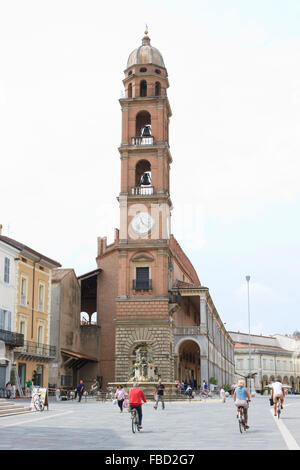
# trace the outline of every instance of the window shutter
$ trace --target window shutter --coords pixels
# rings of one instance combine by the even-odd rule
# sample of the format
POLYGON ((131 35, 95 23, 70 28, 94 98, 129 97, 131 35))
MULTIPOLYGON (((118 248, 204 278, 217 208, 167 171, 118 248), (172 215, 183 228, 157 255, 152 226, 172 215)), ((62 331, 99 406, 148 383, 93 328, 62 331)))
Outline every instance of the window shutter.
POLYGON ((0 309, 0 330, 4 330, 5 329, 5 325, 4 323, 5 319, 4 312, 5 314, 4 310, 0 309))
POLYGON ((6 257, 5 256, 4 265, 4 282, 9 283, 10 266, 10 259, 6 257))
POLYGON ((11 312, 9 311, 7 311, 7 328, 5 328, 9 331, 11 331, 11 312))

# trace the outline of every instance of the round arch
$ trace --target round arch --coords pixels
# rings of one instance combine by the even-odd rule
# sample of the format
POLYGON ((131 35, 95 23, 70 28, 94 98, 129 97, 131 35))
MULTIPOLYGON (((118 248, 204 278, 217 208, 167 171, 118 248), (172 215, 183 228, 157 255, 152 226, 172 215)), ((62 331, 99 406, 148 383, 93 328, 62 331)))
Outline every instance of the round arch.
POLYGON ((148 111, 142 110, 144 111, 139 111, 136 116, 136 137, 142 136, 141 135, 142 131, 145 126, 151 126, 151 115, 148 111))
POLYGON ((289 384, 289 380, 287 376, 284 376, 283 378, 283 382, 281 383, 288 385, 289 384))
POLYGON ((144 159, 138 161, 135 168, 135 186, 137 187, 144 184, 151 184, 151 165, 149 161, 144 159))
POLYGON ((263 385, 263 389, 267 384, 268 386, 269 381, 268 380, 268 376, 264 375, 262 379, 263 385))
POLYGON ((186 337, 177 343, 176 347, 177 355, 177 364, 176 371, 177 379, 181 382, 183 381, 196 387, 201 384, 201 371, 200 360, 201 352, 199 342, 193 338, 186 337))

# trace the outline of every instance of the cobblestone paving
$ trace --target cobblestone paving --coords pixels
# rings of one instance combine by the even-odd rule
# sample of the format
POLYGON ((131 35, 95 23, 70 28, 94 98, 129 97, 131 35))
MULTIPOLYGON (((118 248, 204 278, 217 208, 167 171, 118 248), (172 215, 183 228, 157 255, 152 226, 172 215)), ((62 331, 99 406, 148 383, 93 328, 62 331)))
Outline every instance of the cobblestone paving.
MULTIPOLYGON (((249 420, 250 429, 244 434, 240 434, 232 398, 227 399, 225 404, 215 399, 201 402, 166 402, 166 409, 162 410, 160 404, 158 410, 154 410, 152 401, 143 406, 143 431, 134 435, 131 431, 130 417, 128 412, 120 413, 118 407, 109 402, 62 402, 50 401, 49 410, 22 415, 0 418, 0 450, 21 450, 26 449, 55 450, 101 450, 137 450, 141 449, 158 450, 220 449, 235 450, 288 450, 288 444, 271 412, 268 397, 254 397, 250 405, 249 420)), ((300 396, 287 397, 281 420, 288 434, 292 436, 296 443, 300 448, 300 396)))

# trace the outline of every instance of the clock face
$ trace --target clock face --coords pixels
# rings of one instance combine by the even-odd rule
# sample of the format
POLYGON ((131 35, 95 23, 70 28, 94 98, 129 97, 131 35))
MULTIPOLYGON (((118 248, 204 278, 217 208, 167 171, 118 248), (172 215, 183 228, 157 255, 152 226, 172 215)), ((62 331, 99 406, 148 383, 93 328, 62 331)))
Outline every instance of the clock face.
POLYGON ((145 234, 152 229, 153 225, 154 225, 154 221, 150 214, 146 212, 141 212, 136 215, 135 216, 132 221, 131 224, 132 227, 135 232, 141 234, 145 234))

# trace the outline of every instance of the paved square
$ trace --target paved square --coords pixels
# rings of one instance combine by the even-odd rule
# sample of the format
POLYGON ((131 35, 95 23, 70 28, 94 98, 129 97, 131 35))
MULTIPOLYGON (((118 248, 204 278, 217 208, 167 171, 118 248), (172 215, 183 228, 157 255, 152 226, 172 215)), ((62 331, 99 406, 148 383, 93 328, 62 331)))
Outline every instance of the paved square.
POLYGON ((241 435, 239 430, 232 398, 227 399, 226 403, 210 400, 199 402, 166 402, 166 408, 163 412, 160 403, 159 410, 154 410, 152 401, 143 406, 143 432, 132 434, 130 416, 126 410, 121 414, 118 407, 109 402, 104 403, 92 401, 72 402, 58 402, 50 400, 49 411, 0 418, 0 450, 32 449, 49 450, 147 450, 211 449, 244 450, 287 450, 293 445, 300 446, 300 396, 287 397, 281 420, 282 430, 272 415, 268 397, 255 397, 250 404, 249 415, 250 430, 241 435))

